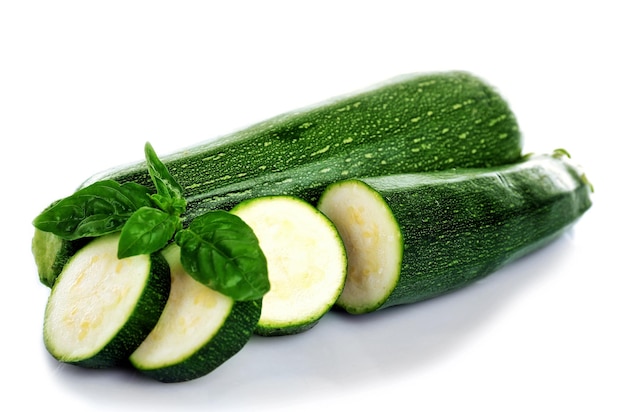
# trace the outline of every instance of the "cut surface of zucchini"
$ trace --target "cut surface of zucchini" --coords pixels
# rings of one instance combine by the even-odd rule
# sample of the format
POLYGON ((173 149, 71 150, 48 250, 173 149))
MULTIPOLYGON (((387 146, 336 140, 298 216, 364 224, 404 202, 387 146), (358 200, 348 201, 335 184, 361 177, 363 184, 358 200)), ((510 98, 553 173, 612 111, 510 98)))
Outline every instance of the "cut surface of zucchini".
POLYGON ((263 307, 256 333, 260 335, 282 335, 298 333, 313 327, 334 304, 344 287, 346 274, 347 260, 344 246, 338 233, 332 222, 307 202, 291 196, 269 196, 242 202, 232 210, 252 228, 268 261, 268 272, 270 283, 270 291, 263 297, 263 307))
POLYGON ((333 221, 342 238, 346 248, 348 259, 348 273, 345 287, 336 305, 354 313, 362 313, 384 301, 393 290, 400 275, 403 252, 403 239, 401 231, 393 213, 383 198, 374 190, 363 182, 356 180, 350 180, 331 185, 322 196, 318 205, 319 210, 333 221))
POLYGON ((69 260, 54 285, 47 303, 44 321, 44 341, 47 349, 57 360, 96 368, 113 366, 126 361, 128 356, 148 334, 157 322, 169 293, 169 268, 161 255, 141 255, 119 260, 117 256, 118 233, 96 239, 80 250, 69 260))
POLYGON ((240 350, 252 335, 261 312, 260 301, 238 302, 196 281, 185 271, 180 262, 180 248, 176 245, 170 245, 162 252, 171 267, 171 293, 159 321, 153 330, 139 347, 130 357, 131 364, 146 375, 163 382, 177 382, 195 379, 207 374, 222 364, 240 350))
POLYGON ((36 229, 32 241, 32 250, 41 283, 49 287, 51 287, 67 262, 77 251, 88 243, 89 239, 80 239, 73 241, 65 241, 50 232, 46 232, 36 229))

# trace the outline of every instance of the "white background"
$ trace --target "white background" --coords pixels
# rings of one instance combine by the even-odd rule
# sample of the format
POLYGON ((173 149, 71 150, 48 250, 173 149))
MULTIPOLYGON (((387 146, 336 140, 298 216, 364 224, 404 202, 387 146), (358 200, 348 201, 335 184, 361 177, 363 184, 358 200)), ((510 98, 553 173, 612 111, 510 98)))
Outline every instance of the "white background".
POLYGON ((399 400, 403 409, 423 410, 542 411, 567 410, 626 411, 626 375, 624 229, 622 144, 625 137, 625 112, 624 15, 617 1, 380 1, 282 1, 178 2, 127 1, 3 1, 0 6, 0 115, 2 199, 1 203, 3 271, 0 290, 1 362, 0 410, 28 410, 41 404, 69 411, 354 410, 367 407, 389 410, 399 400), (184 384, 159 384, 123 371, 89 371, 55 363, 43 348, 41 331, 48 290, 39 283, 30 251, 31 219, 53 200, 68 195, 84 178, 109 167, 143 158, 143 145, 148 139, 161 155, 232 131, 257 121, 376 83, 399 74, 453 69, 472 71, 499 89, 516 113, 525 139, 525 151, 541 152, 564 146, 587 172, 596 189, 593 208, 560 240, 462 291, 423 303, 359 318, 330 314, 310 332, 288 338, 254 338, 240 353, 207 377, 184 384))

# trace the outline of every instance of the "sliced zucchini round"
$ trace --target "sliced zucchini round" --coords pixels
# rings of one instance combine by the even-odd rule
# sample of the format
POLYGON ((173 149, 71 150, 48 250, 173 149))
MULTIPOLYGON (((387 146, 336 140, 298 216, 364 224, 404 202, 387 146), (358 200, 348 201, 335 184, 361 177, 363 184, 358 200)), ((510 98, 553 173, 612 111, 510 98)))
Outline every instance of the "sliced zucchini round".
POLYGON ((261 311, 261 300, 251 301, 236 301, 196 281, 185 271, 180 262, 180 247, 174 244, 169 246, 162 252, 171 267, 171 293, 161 317, 155 328, 130 357, 131 364, 138 370, 154 379, 165 383, 188 381, 208 374, 241 350, 251 337, 258 321, 261 311))
POLYGON ((248 224, 257 236, 268 263, 268 272, 271 290, 263 297, 263 306, 260 319, 255 332, 259 335, 270 336, 300 333, 311 328, 333 307, 345 284, 347 265, 347 259, 344 247, 338 232, 332 222, 310 204, 298 198, 289 196, 267 196, 242 202, 231 211, 248 224))
POLYGON ((60 361, 90 368, 104 368, 126 363, 129 355, 138 347, 157 322, 170 291, 169 268, 164 258, 160 254, 135 256, 121 260, 117 258, 118 233, 95 239, 77 252, 67 263, 54 284, 46 306, 44 321, 44 343, 51 355, 60 361))
POLYGON ((395 288, 400 277, 404 246, 402 232, 393 212, 379 193, 360 180, 347 180, 330 185, 323 194, 318 205, 319 210, 333 221, 341 235, 347 251, 348 261, 348 273, 345 287, 336 304, 350 313, 367 313, 380 306, 389 296, 395 288))

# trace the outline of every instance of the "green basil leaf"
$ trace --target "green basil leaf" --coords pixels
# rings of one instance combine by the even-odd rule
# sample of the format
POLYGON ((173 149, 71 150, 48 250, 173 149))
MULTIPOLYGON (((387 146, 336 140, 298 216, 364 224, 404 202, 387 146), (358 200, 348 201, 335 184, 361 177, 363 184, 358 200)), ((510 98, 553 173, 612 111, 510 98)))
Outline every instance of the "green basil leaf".
POLYGON ((118 258, 122 259, 127 257, 144 254, 151 254, 163 248, 172 238, 177 230, 180 226, 180 219, 176 216, 167 213, 158 209, 147 207, 143 207, 132 214, 122 229, 118 247, 118 258))
POLYGON ((193 220, 187 229, 182 230, 177 233, 175 238, 176 242, 181 248, 181 263, 187 272, 198 281, 236 300, 254 300, 259 299, 268 292, 270 287, 267 269, 267 261, 260 247, 257 237, 249 226, 238 217, 230 213, 222 211, 212 211, 198 217, 193 220))
POLYGON ((50 232, 66 240, 74 240, 79 238, 100 236, 120 230, 131 215, 141 207, 153 205, 148 189, 141 185, 132 182, 121 184, 111 180, 104 180, 92 184, 75 192, 71 195, 54 203, 33 220, 33 225, 44 232, 50 232))
POLYGON ((157 190, 157 194, 153 196, 153 200, 162 210, 179 215, 185 211, 186 205, 183 195, 183 189, 170 173, 166 166, 159 159, 150 143, 146 143, 145 148, 145 154, 148 170, 152 180, 157 190))

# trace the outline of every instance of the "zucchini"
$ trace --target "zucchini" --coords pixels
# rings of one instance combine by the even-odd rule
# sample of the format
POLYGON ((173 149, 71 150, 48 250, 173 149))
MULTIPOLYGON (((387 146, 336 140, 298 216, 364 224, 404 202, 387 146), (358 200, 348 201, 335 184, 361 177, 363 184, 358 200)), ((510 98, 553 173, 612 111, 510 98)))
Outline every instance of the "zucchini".
POLYGON ((66 265, 52 288, 46 307, 44 319, 44 344, 52 356, 60 361, 90 368, 105 368, 127 363, 128 357, 141 343, 156 324, 163 309, 170 290, 169 267, 161 254, 135 256, 121 260, 117 258, 118 234, 112 234, 95 239, 77 252, 66 265))
POLYGON ((336 305, 353 314, 366 313, 392 306, 417 302, 451 292, 486 276, 506 264, 546 244, 564 231, 591 207, 590 186, 580 171, 564 158, 562 151, 549 155, 532 156, 519 163, 491 168, 465 169, 418 174, 407 174, 347 180, 330 185, 321 197, 318 206, 336 225, 346 246, 348 255, 348 276, 344 290, 336 305))
POLYGON ((236 301, 194 280, 183 268, 180 262, 180 248, 176 245, 170 245, 162 252, 171 268, 171 292, 160 319, 153 330, 135 351, 130 355, 130 362, 140 372, 156 380, 167 383, 187 381, 201 377, 211 372, 239 352, 252 336, 261 312, 261 301, 236 301))
POLYGON ((263 298, 263 307, 256 331, 257 335, 270 336, 296 334, 312 328, 333 306, 343 289, 346 277, 347 259, 342 241, 334 225, 312 205, 298 198, 287 196, 269 196, 245 201, 236 206, 231 212, 246 222, 253 230, 267 259, 270 290, 263 298))
MULTIPOLYGON (((269 195, 289 194, 315 203, 327 184, 345 178, 417 171, 428 171, 460 167, 492 166, 517 161, 521 156, 521 139, 516 119, 508 105, 496 91, 480 79, 464 71, 401 76, 362 92, 342 97, 308 108, 284 114, 234 133, 164 157, 163 162, 174 178, 183 188, 191 209, 201 213, 205 210, 221 209, 227 210, 244 200, 269 195)), ((104 179, 135 182, 152 187, 151 180, 143 163, 115 168, 92 177, 85 184, 104 179)))
MULTIPOLYGON (((456 167, 486 167, 515 162, 521 158, 522 142, 516 119, 505 100, 489 85, 472 74, 461 72, 404 75, 355 94, 339 97, 312 107, 284 114, 215 140, 203 143, 163 157, 163 162, 173 177, 183 188, 187 203, 183 225, 209 210, 228 210, 243 200, 271 195, 293 195, 315 204, 321 193, 327 185, 341 179, 397 173, 431 171, 456 167)), ((133 181, 149 187, 153 186, 145 162, 113 168, 96 175, 84 182, 84 186, 99 180, 111 179, 121 182, 133 181)), ((53 265, 59 266, 70 254, 39 260, 37 269, 48 278, 54 278, 53 265)), ((35 250, 36 255, 51 256, 47 253, 35 250)))

